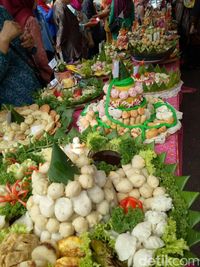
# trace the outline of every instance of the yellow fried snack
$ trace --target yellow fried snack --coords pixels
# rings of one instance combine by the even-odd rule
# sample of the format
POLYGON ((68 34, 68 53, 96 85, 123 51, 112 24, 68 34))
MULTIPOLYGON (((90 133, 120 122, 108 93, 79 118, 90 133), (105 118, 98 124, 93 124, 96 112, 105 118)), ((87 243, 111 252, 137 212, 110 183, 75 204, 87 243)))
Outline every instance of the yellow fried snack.
POLYGON ((56 262, 55 267, 77 267, 79 266, 80 258, 76 257, 63 257, 59 259, 56 262))
POLYGON ((84 256, 84 254, 80 249, 82 243, 81 239, 75 236, 71 236, 63 239, 58 242, 58 249, 61 256, 74 257, 80 257, 84 256))

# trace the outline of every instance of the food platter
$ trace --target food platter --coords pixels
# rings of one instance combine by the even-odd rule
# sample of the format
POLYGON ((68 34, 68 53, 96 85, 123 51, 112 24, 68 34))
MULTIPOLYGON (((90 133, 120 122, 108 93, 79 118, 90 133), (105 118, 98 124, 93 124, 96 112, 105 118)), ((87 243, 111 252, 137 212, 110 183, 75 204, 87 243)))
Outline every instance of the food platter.
POLYGON ((153 52, 149 53, 145 52, 145 51, 140 53, 137 51, 132 50, 132 55, 134 59, 134 60, 141 61, 145 61, 147 63, 157 63, 169 58, 169 57, 173 52, 175 48, 176 47, 172 47, 167 50, 167 51, 160 53, 156 53, 156 50, 154 54, 153 52))
MULTIPOLYGON (((77 136, 66 145, 60 147, 56 144, 45 149, 38 159, 32 160, 33 155, 28 152, 26 162, 20 162, 21 154, 5 154, 4 161, 7 165, 3 172, 7 174, 10 183, 13 176, 17 178, 19 195, 12 204, 8 202, 0 209, 1 227, 13 219, 14 215, 19 217, 15 224, 0 231, 0 261, 1 267, 6 262, 5 267, 9 266, 11 259, 10 254, 15 253, 11 262, 29 266, 24 264, 43 264, 42 266, 62 267, 70 265, 83 267, 88 266, 105 266, 108 262, 118 266, 150 266, 150 262, 156 266, 160 259, 170 258, 176 262, 181 262, 184 254, 187 259, 187 249, 200 240, 199 233, 191 228, 200 220, 200 214, 196 212, 196 217, 187 222, 190 213, 188 209, 199 195, 198 193, 182 191, 188 177, 178 177, 174 175, 175 165, 166 165, 164 162, 165 154, 157 155, 152 146, 144 146, 139 139, 135 141, 127 135, 123 137, 113 139, 107 138, 97 132, 88 132, 85 136, 85 144, 77 136), (116 167, 115 162, 93 161, 88 154, 109 151, 110 158, 115 154, 120 155, 120 162, 116 167), (31 180, 32 195, 25 196, 21 192, 23 184, 27 175, 31 175, 31 180), (10 161, 10 156, 17 160, 19 162, 10 161), (61 166, 65 167, 66 172, 62 173, 61 166), (21 246, 22 250, 15 250, 16 246, 21 246), (43 164, 39 163, 43 157, 43 164), (101 250, 106 251, 103 256, 101 250), (141 263, 145 258, 145 265, 141 263), (20 217, 20 212, 25 215, 20 217), (15 211, 15 205, 19 207, 15 211), (25 249, 30 253, 24 253, 25 249), (136 242, 140 242, 139 247, 136 242)), ((1 187, 5 194, 9 193, 4 183, 1 187)), ((1 202, 7 200, 6 195, 0 197, 1 202)), ((30 189, 24 187, 27 193, 30 189)))
POLYGON ((77 80, 74 78, 76 81, 72 87, 64 88, 63 83, 58 87, 53 88, 55 89, 48 89, 46 88, 40 92, 35 97, 36 102, 40 105, 49 103, 50 105, 57 106, 63 105, 67 108, 74 108, 79 109, 91 101, 93 101, 97 99, 101 96, 103 92, 102 89, 103 85, 102 81, 96 78, 85 79, 77 80))

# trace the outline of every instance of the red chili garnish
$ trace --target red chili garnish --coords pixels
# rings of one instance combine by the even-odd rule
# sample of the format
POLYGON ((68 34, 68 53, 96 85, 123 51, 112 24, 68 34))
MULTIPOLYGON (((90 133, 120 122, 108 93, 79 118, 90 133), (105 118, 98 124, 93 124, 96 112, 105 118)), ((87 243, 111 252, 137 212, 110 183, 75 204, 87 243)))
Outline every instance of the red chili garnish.
POLYGON ((29 184, 30 183, 24 182, 20 181, 22 180, 18 180, 12 185, 11 186, 8 182, 6 185, 7 194, 4 196, 0 196, 0 203, 8 202, 12 204, 10 205, 14 205, 18 202, 22 204, 22 205, 26 207, 26 203, 22 200, 27 196, 28 192, 28 190, 26 189, 29 184))
POLYGON ((36 166, 31 166, 27 168, 29 169, 28 170, 34 171, 38 171, 38 167, 36 166))
POLYGON ((127 213, 129 208, 130 207, 134 209, 134 208, 138 208, 143 209, 143 205, 141 201, 133 197, 128 197, 120 201, 120 207, 124 209, 125 213, 127 213))
POLYGON ((141 76, 140 73, 136 73, 138 74, 135 74, 135 78, 140 79, 141 76))
POLYGON ((28 167, 28 169, 29 171, 24 172, 24 174, 25 176, 30 175, 32 175, 32 172, 35 171, 37 172, 38 170, 39 169, 35 166, 32 166, 28 167))
POLYGON ((74 97, 78 97, 82 96, 82 89, 78 88, 80 89, 75 89, 73 96, 74 94, 74 97))
POLYGON ((56 90, 55 89, 54 94, 58 99, 58 97, 62 97, 63 95, 61 91, 56 90))

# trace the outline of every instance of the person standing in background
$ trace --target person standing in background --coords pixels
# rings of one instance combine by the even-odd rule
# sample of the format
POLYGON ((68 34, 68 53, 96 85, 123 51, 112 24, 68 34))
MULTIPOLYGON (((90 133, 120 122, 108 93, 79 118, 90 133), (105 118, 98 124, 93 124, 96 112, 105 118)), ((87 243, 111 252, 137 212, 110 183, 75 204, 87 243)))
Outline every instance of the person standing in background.
POLYGON ((53 5, 51 8, 46 4, 47 0, 37 0, 37 7, 34 12, 37 19, 40 25, 41 31, 44 47, 46 51, 49 62, 55 55, 55 50, 56 32, 57 32, 53 17, 53 5))
POLYGON ((36 7, 36 2, 33 0, 0 0, 0 4, 4 6, 7 10, 13 17, 15 21, 19 23, 25 33, 31 34, 34 39, 37 50, 35 54, 33 56, 34 61, 40 71, 41 75, 41 76, 47 83, 51 81, 52 71, 48 65, 48 60, 43 44, 42 37, 39 24, 38 24, 37 20, 34 15, 34 10, 36 7))
POLYGON ((72 62, 87 56, 87 47, 85 43, 84 37, 80 30, 79 23, 76 14, 73 13, 71 7, 71 11, 68 7, 69 3, 70 5, 70 0, 56 0, 55 4, 54 5, 54 19, 56 24, 58 28, 56 44, 56 49, 57 53, 62 53, 63 57, 66 62, 72 62))
POLYGON ((56 35, 57 31, 53 16, 53 5, 51 8, 48 4, 47 6, 47 0, 37 0, 37 7, 38 11, 42 14, 48 26, 49 30, 50 33, 53 40, 56 40, 56 35))
POLYGON ((36 90, 41 88, 41 85, 35 74, 33 70, 28 63, 27 50, 32 48, 34 44, 33 39, 31 35, 24 34, 19 24, 13 21, 10 15, 6 10, 6 9, 0 6, 0 104, 11 104, 17 106, 24 104, 31 104, 33 101, 32 95, 36 90))
POLYGON ((135 5, 135 9, 137 21, 141 24, 142 24, 145 13, 145 1, 143 0, 139 0, 135 5))
POLYGON ((111 43, 112 41, 112 35, 110 30, 108 18, 110 13, 110 8, 112 1, 113 0, 103 0, 101 5, 103 10, 101 10, 103 11, 99 14, 101 19, 102 17, 104 21, 104 29, 106 33, 106 41, 107 43, 111 43))
POLYGON ((119 30, 123 27, 129 29, 131 29, 134 19, 134 5, 132 0, 112 0, 111 7, 111 9, 109 19, 109 25, 112 35, 113 39, 116 40, 119 33, 119 30))
MULTIPOLYGON (((99 43, 103 40, 105 39, 105 35, 102 30, 100 23, 99 23, 91 29, 93 41, 94 41, 94 47, 89 50, 89 57, 93 57, 95 55, 99 53, 99 43)), ((82 10, 83 12, 87 17, 89 21, 92 18, 97 16, 97 12, 94 4, 94 0, 84 0, 82 4, 82 10)))

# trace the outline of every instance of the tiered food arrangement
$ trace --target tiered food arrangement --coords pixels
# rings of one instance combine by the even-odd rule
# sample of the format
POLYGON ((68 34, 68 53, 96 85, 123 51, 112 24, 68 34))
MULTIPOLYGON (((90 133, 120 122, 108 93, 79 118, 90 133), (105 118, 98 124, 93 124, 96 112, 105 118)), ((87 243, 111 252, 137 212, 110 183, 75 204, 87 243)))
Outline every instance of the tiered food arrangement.
POLYGON ((115 45, 117 49, 122 50, 129 50, 130 52, 136 60, 141 60, 150 61, 161 60, 170 57, 172 53, 175 55, 175 51, 178 43, 178 37, 176 27, 175 30, 171 22, 171 15, 170 10, 164 11, 160 11, 152 9, 147 9, 145 15, 144 20, 141 25, 137 22, 134 23, 133 28, 131 32, 127 32, 127 29, 122 29, 119 34, 118 39, 115 45))
POLYGON ((176 111, 173 107, 159 98, 149 97, 143 97, 143 84, 139 82, 135 82, 121 61, 119 64, 119 77, 113 80, 108 84, 104 86, 104 90, 105 94, 104 99, 96 103, 93 103, 87 106, 79 119, 78 123, 80 131, 83 132, 90 127, 95 128, 99 130, 103 128, 106 134, 117 134, 122 135, 129 132, 133 138, 141 136, 143 141, 147 143, 154 141, 158 143, 163 143, 168 135, 176 132, 181 127, 180 120, 182 116, 180 112, 176 111))

